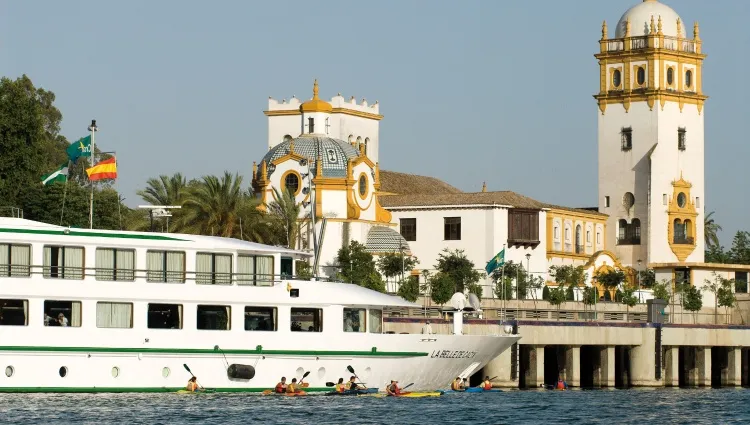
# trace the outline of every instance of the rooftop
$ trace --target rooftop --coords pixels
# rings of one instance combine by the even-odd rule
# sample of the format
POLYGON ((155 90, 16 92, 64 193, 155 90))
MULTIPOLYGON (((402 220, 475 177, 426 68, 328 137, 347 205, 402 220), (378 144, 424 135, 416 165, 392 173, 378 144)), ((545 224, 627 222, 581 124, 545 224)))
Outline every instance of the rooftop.
POLYGON ((463 193, 462 191, 437 178, 397 172, 382 170, 379 173, 381 186, 380 191, 381 197, 381 201, 393 195, 434 195, 463 193))

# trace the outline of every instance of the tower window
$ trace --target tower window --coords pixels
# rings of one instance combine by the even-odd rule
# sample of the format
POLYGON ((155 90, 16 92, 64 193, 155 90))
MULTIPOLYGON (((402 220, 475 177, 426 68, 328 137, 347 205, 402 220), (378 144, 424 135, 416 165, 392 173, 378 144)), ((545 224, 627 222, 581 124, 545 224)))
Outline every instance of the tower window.
POLYGON ((645 76, 646 78, 645 72, 645 68, 643 67, 638 67, 637 70, 636 74, 637 78, 637 84, 642 87, 645 83, 645 76))
POLYGON ((678 148, 681 152, 682 151, 686 150, 686 130, 684 127, 680 127, 679 129, 678 127, 678 148))
POLYGON ((687 88, 691 88, 692 86, 692 79, 693 73, 692 75, 692 70, 688 70, 685 74, 685 87, 687 88))
POLYGON ((667 67, 666 77, 667 83, 670 87, 673 83, 674 77, 674 72, 673 68, 669 67, 668 69, 667 67))
POLYGON ((668 203, 668 196, 665 192, 662 197, 663 205, 667 205, 668 203))
POLYGON ((297 195, 299 188, 299 179, 296 173, 291 173, 286 176, 284 181, 285 189, 291 192, 292 194, 297 195))
POLYGON ((640 245, 641 241, 641 228, 640 219, 634 218, 630 224, 624 219, 620 219, 618 222, 618 238, 617 245, 640 245))
POLYGON ((695 206, 696 208, 700 208, 700 197, 696 197, 695 200, 695 206))
POLYGON ((309 117, 308 120, 308 130, 310 134, 314 133, 314 119, 313 117, 309 117))
POLYGON ((621 72, 619 69, 615 69, 612 76, 613 78, 613 84, 614 88, 619 88, 621 84, 621 72))
POLYGON ((360 196, 364 198, 367 193, 367 179, 365 175, 361 175, 358 182, 359 186, 359 192, 360 196))
POLYGON ((610 206, 610 198, 609 196, 605 196, 604 199, 604 206, 605 208, 609 208, 610 206))
POLYGON ((622 151, 630 151, 632 148, 632 127, 623 127, 621 131, 621 147, 622 151))
POLYGON ((330 126, 329 121, 329 117, 325 118, 325 134, 329 134, 329 128, 330 126))

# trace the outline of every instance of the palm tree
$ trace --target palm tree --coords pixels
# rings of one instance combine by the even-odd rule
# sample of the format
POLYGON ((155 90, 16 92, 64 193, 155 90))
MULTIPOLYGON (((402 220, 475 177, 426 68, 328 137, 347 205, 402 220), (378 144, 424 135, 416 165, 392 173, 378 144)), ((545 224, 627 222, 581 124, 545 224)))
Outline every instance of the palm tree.
POLYGON ((290 190, 286 190, 281 193, 277 188, 273 188, 275 200, 268 205, 268 211, 269 215, 272 220, 277 220, 284 232, 285 238, 285 243, 288 248, 294 249, 300 229, 299 217, 301 205, 297 203, 294 195, 290 190))
POLYGON ((719 245, 718 231, 724 230, 712 217, 714 210, 705 216, 704 221, 704 226, 705 244, 707 248, 714 247, 718 247, 719 245))
POLYGON ((176 173, 172 176, 160 175, 159 178, 150 178, 147 182, 147 188, 144 190, 139 190, 137 193, 143 200, 153 205, 176 205, 181 206, 183 201, 187 186, 186 178, 180 173, 176 173))

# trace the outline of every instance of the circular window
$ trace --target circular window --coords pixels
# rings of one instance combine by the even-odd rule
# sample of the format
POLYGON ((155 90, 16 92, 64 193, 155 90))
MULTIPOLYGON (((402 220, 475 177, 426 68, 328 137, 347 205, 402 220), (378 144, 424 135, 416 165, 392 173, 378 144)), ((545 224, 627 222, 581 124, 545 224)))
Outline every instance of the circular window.
POLYGON ((620 70, 615 70, 613 73, 613 86, 616 88, 620 87, 621 83, 621 74, 620 70))
POLYGON ((361 197, 365 197, 367 193, 367 179, 365 175, 364 174, 360 176, 359 181, 359 193, 361 197))
POLYGON ((8 377, 12 377, 14 373, 14 368, 11 366, 7 366, 5 369, 5 375, 8 377))
POLYGON ((692 86, 692 71, 690 70, 688 70, 685 75, 685 85, 688 89, 689 88, 692 86))
POLYGON ((625 209, 629 209, 633 206, 635 201, 634 196, 631 192, 626 192, 623 197, 623 205, 625 209))
POLYGON ((120 372, 119 368, 117 367, 113 367, 111 371, 112 377, 117 378, 119 376, 120 372))
POLYGON ((645 81, 645 68, 643 67, 638 67, 637 72, 637 81, 638 85, 644 85, 645 81))
POLYGON ((674 77, 674 72, 672 68, 668 68, 666 74, 667 84, 672 86, 674 77))
POLYGON ((290 173, 286 175, 284 182, 285 189, 291 191, 294 195, 298 194, 299 190, 299 177, 294 173, 290 173))
POLYGON ((680 208, 684 208, 686 204, 686 195, 682 192, 678 194, 677 201, 678 205, 680 208))
POLYGON ((59 372, 60 377, 66 377, 68 372, 68 368, 64 366, 62 367, 60 367, 59 372))
POLYGON ((291 141, 293 139, 292 136, 288 135, 286 135, 283 137, 283 141, 286 142, 291 141))
POLYGON ((162 376, 165 378, 169 377, 170 373, 170 369, 168 367, 164 367, 162 370, 162 376))

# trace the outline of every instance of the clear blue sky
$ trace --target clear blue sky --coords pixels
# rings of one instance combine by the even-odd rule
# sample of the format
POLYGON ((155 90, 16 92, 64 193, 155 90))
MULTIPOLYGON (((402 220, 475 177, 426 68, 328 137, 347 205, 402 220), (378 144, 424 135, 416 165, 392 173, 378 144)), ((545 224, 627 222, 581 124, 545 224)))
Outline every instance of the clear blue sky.
MULTIPOLYGON (((140 202, 135 193, 149 177, 181 171, 189 177, 239 170, 249 185, 252 161, 260 159, 266 150, 267 128, 263 112, 268 98, 310 97, 312 78, 319 78, 322 96, 342 95, 381 101, 381 168, 435 176, 467 191, 480 190, 484 180, 490 190, 512 190, 543 201, 570 206, 595 206, 597 202, 597 107, 592 96, 598 89, 598 67, 595 59, 602 20, 608 20, 611 34, 622 12, 641 0, 451 1, 240 1, 132 0, 128 2, 0 0, 0 75, 16 78, 25 72, 37 85, 53 91, 64 117, 62 133, 70 140, 83 136, 92 117, 102 128, 96 137, 104 150, 117 150, 120 176, 117 185, 132 207, 140 202)), ((747 83, 750 2, 743 0, 663 0, 679 13, 692 34, 690 23, 699 19, 707 59, 704 70, 704 91, 711 97, 706 107, 706 207, 724 227, 722 241, 728 245, 734 232, 744 226, 750 205, 746 172, 750 149, 747 139, 747 83)))

